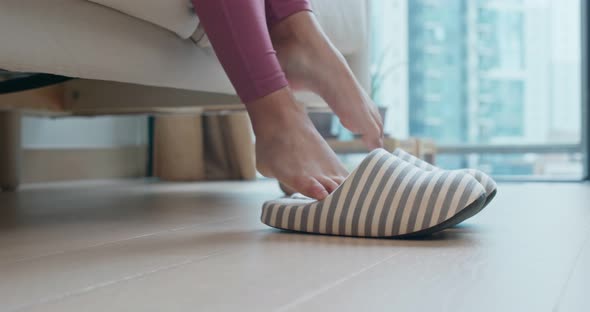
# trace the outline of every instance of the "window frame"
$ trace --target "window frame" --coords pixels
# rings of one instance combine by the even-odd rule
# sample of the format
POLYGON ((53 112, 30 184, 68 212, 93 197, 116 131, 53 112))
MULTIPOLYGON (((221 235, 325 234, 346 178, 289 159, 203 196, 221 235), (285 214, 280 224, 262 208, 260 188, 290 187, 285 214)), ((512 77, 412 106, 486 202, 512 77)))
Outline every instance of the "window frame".
POLYGON ((581 90, 582 112, 581 116, 582 120, 581 124, 582 128, 582 148, 584 163, 584 181, 590 181, 590 128, 588 124, 590 121, 590 111, 588 101, 588 90, 590 87, 590 82, 588 78, 588 74, 590 70, 589 55, 588 43, 590 38, 590 25, 588 22, 588 18, 590 15, 590 7, 587 2, 588 1, 581 0, 581 42, 582 51, 581 56, 582 67, 581 70, 582 77, 581 78, 582 86, 581 90))

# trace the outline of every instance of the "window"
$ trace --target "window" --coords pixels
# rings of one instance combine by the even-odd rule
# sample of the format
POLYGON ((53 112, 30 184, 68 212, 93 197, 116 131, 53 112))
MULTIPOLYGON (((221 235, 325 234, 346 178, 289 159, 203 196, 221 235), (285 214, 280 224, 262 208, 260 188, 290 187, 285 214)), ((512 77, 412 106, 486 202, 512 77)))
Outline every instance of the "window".
POLYGON ((390 62, 401 64, 396 72, 385 76, 373 96, 377 105, 389 107, 385 131, 401 138, 411 136, 432 138, 436 141, 440 152, 438 164, 447 168, 474 167, 482 169, 497 177, 547 179, 581 179, 584 173, 582 152, 581 45, 581 0, 546 0, 528 1, 506 0, 433 0, 427 1, 371 0, 372 46, 373 59, 383 59, 388 47, 407 51, 405 58, 393 57, 390 62), (392 85, 400 82, 407 86, 407 90, 392 85), (403 118, 393 116, 401 112, 407 112, 403 118), (401 19, 407 27, 398 27, 401 19))

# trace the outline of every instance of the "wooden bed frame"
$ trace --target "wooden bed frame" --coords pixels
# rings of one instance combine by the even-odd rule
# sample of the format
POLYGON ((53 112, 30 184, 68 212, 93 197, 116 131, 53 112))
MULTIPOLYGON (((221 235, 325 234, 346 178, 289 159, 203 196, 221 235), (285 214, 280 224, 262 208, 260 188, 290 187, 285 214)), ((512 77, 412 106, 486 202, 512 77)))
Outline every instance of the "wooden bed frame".
MULTIPOLYGON (((115 82, 80 79, 74 79, 47 86, 32 89, 0 94, 0 190, 13 191, 19 188, 22 164, 21 159, 21 117, 26 115, 54 117, 112 115, 131 114, 146 114, 158 116, 181 115, 201 115, 204 111, 217 110, 229 110, 244 109, 238 98, 230 95, 157 87, 115 82)), ((165 123, 164 119, 156 122, 165 123)))
MULTIPOLYGON (((195 118, 184 118, 180 115, 200 115, 207 111, 226 110, 243 110, 243 106, 237 97, 229 95, 140 85, 116 82, 81 79, 72 79, 60 83, 39 88, 9 93, 0 94, 0 190, 13 191, 19 188, 21 173, 21 119, 23 115, 32 115, 54 117, 134 114, 148 114, 156 116, 156 123, 171 123, 170 129, 178 129, 195 128, 195 125, 180 125, 181 120, 194 123, 195 118), (169 118, 172 114, 181 118, 169 118)), ((390 151, 400 147, 432 163, 435 161, 436 148, 433 141, 413 139, 400 141, 387 136, 384 141, 385 148, 390 151)), ((360 140, 342 141, 335 139, 327 139, 330 146, 338 153, 365 153, 366 149, 360 140)), ((174 133, 167 132, 167 137, 174 137, 174 133)))

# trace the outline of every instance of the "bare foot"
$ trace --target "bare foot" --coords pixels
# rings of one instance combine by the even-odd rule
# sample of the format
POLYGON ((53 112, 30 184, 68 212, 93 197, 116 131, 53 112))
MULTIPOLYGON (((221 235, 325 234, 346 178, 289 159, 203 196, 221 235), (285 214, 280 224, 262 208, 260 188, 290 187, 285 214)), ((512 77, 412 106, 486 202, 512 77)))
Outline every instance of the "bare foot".
POLYGON ((292 15, 271 28, 271 37, 280 62, 292 87, 311 91, 322 97, 328 104, 346 128, 353 132, 363 136, 363 140, 369 149, 382 147, 383 127, 381 118, 375 105, 357 81, 343 56, 331 43, 322 31, 313 14, 309 12, 303 12, 292 15))
POLYGON ((314 127, 303 107, 296 103, 292 93, 287 87, 246 105, 248 110, 256 137, 256 152, 257 168, 264 176, 277 178, 280 182, 305 195, 319 200, 323 199, 336 189, 348 174, 335 154, 314 127))

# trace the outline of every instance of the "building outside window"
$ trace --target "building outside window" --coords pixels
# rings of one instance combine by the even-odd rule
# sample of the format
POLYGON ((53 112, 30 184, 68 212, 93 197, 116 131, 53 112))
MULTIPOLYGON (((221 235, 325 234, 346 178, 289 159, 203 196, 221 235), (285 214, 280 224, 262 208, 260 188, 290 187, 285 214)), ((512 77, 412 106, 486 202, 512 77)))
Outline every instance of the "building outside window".
POLYGON ((439 165, 447 168, 478 167, 497 177, 518 178, 580 179, 583 174, 581 135, 581 45, 580 0, 375 0, 371 2, 372 52, 374 78, 382 80, 373 95, 378 104, 389 107, 386 130, 397 137, 426 137, 434 139, 440 147, 439 165))

